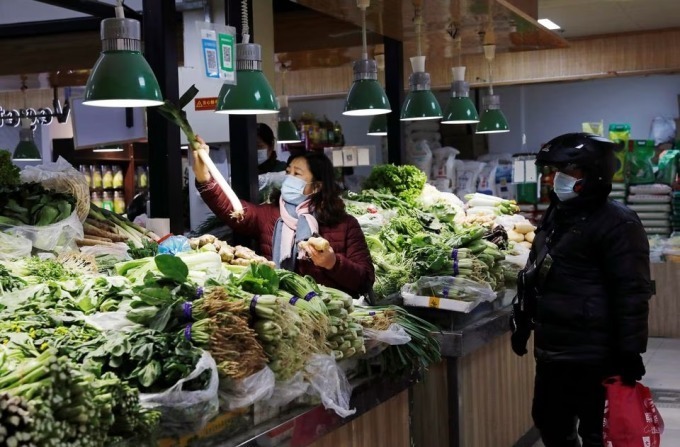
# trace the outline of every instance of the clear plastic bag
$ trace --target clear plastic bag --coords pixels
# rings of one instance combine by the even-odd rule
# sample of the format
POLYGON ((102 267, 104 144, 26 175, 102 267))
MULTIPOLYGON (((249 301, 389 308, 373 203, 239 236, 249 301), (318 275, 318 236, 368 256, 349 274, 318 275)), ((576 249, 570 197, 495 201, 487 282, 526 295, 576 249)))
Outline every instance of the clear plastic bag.
POLYGON ((421 296, 436 297, 455 300, 473 302, 478 300, 487 301, 492 301, 496 299, 496 294, 488 284, 483 284, 463 277, 443 276, 435 276, 429 277, 425 276, 419 278, 413 285, 416 292, 421 296))
POLYGON ((224 410, 233 410, 247 407, 259 401, 271 399, 276 385, 274 372, 268 367, 264 367, 263 369, 241 380, 235 381, 227 379, 220 381, 219 393, 220 407, 224 410))
POLYGON ((45 188, 60 192, 71 194, 76 198, 76 211, 80 221, 84 222, 89 213, 90 207, 90 192, 88 182, 84 175, 76 169, 61 156, 55 163, 46 163, 36 166, 27 166, 22 170, 20 176, 23 183, 33 182, 37 182, 42 184, 45 188))
POLYGON ((142 326, 127 319, 127 311, 122 311, 118 310, 113 312, 98 312, 83 317, 83 321, 94 328, 102 332, 109 331, 122 331, 131 329, 142 326))
POLYGON ((30 256, 32 248, 32 241, 20 235, 10 234, 0 232, 0 260, 11 260, 30 256))
POLYGON ((314 396, 318 396, 326 409, 332 410, 341 417, 345 418, 355 413, 356 409, 349 409, 352 388, 348 381, 344 372, 338 365, 335 359, 331 356, 317 354, 312 356, 305 367, 305 371, 308 382, 311 388, 310 393, 314 396))
POLYGON ((386 330, 376 330, 368 328, 364 328, 363 333, 366 350, 366 354, 362 357, 367 358, 375 357, 383 351, 389 346, 400 345, 406 344, 410 342, 411 338, 402 326, 396 323, 392 323, 386 330))
POLYGON ((190 375, 180 380, 170 388, 160 393, 150 394, 140 393, 140 402, 143 407, 159 410, 162 414, 161 423, 161 432, 165 435, 169 436, 192 432, 199 430, 219 412, 218 386, 219 380, 215 361, 208 353, 204 352, 190 375), (206 370, 211 371, 211 377, 208 386, 205 390, 189 391, 183 391, 183 384, 199 376, 206 370))
POLYGON ((653 140, 655 145, 659 145, 665 143, 673 143, 676 135, 676 124, 674 119, 669 117, 656 117, 652 119, 650 134, 650 139, 653 140))
POLYGON ((46 251, 62 251, 68 249, 72 249, 77 250, 75 241, 84 237, 83 227, 76 210, 68 218, 50 225, 42 226, 19 225, 15 226, 5 225, 0 225, 0 230, 10 234, 18 235, 29 239, 32 243, 34 248, 46 251))
POLYGON ((299 397, 306 393, 309 387, 309 384, 305 382, 302 372, 297 372, 292 378, 284 382, 276 382, 272 395, 267 401, 266 404, 271 407, 283 407, 299 397))
POLYGON ((387 220, 383 214, 377 213, 372 214, 368 213, 356 218, 364 234, 369 235, 377 234, 387 223, 387 220))

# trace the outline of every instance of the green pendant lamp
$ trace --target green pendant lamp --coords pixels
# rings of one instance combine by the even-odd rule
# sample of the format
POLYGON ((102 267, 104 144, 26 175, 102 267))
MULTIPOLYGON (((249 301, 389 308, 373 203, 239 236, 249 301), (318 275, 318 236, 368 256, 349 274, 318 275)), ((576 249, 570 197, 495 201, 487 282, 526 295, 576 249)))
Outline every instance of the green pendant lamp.
POLYGON ((493 92, 492 75, 491 64, 495 55, 495 44, 485 44, 484 49, 485 57, 488 63, 489 79, 489 94, 482 98, 482 105, 483 111, 481 115, 479 123, 477 126, 476 133, 481 134, 502 133, 509 132, 509 126, 507 120, 500 107, 500 97, 493 92))
POLYGON ((163 104, 162 94, 157 80, 150 66, 141 53, 141 29, 140 24, 137 20, 124 18, 122 0, 118 0, 115 18, 104 19, 101 23, 102 52, 90 74, 86 85, 83 104, 92 106, 111 107, 141 107, 158 106, 163 104))
POLYGON ((302 141, 294 124, 292 121, 291 111, 288 105, 288 97, 285 95, 280 95, 278 99, 280 106, 277 128, 277 139, 280 144, 287 144, 298 143, 302 141))
POLYGON ((362 40, 363 48, 361 60, 354 61, 353 66, 354 80, 346 99, 343 114, 350 116, 370 116, 388 113, 392 110, 384 90, 378 81, 378 71, 377 62, 373 59, 368 59, 368 55, 366 39, 366 10, 371 0, 357 0, 358 7, 362 10, 362 40))
POLYGON ((469 84, 464 81, 465 71, 466 67, 461 66, 457 67, 452 67, 453 82, 452 82, 449 101, 444 112, 442 124, 471 124, 479 122, 479 116, 475 106, 469 96, 469 84))
POLYGON ((426 57, 422 55, 421 34, 423 20, 420 6, 414 2, 415 14, 414 25, 415 23, 417 38, 417 56, 410 58, 413 73, 410 75, 409 80, 410 91, 402 105, 400 116, 400 121, 407 121, 440 119, 442 116, 442 110, 430 88, 430 74, 425 71, 425 61, 426 57))
POLYGON ((367 135, 372 136, 387 136, 387 114, 383 114, 381 115, 377 115, 373 117, 370 123, 367 135))
POLYGON ((42 157, 40 151, 34 142, 33 131, 31 128, 31 120, 27 118, 21 118, 20 140, 14 151, 12 159, 16 161, 21 161, 25 162, 32 161, 41 161, 42 157))
POLYGON ((250 37, 244 33, 243 38, 244 42, 236 45, 237 58, 236 63, 236 84, 230 84, 224 83, 219 93, 216 109, 216 113, 240 115, 273 114, 279 111, 274 91, 262 71, 262 61, 261 48, 260 44, 248 43, 250 37))

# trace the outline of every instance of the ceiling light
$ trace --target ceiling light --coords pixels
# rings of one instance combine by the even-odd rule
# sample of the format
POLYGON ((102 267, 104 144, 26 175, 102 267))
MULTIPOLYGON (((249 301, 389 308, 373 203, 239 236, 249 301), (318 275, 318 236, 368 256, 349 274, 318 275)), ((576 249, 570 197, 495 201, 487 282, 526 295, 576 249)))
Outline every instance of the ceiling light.
POLYGON ((368 58, 366 38, 366 10, 371 0, 358 0, 357 2, 362 14, 362 59, 353 62, 354 81, 346 98, 343 114, 351 116, 370 116, 388 113, 392 110, 384 90, 377 79, 377 74, 378 70, 376 61, 368 58))
POLYGON ((247 2, 242 2, 242 43, 236 45, 236 84, 224 83, 219 93, 216 109, 216 113, 240 115, 249 115, 278 113, 278 106, 274 91, 262 71, 262 50, 260 44, 250 43, 248 20, 247 2))
POLYGON ((425 61, 426 57, 422 56, 421 37, 421 32, 423 20, 420 7, 415 5, 415 24, 417 36, 417 56, 410 58, 413 72, 410 76, 409 81, 410 91, 402 105, 400 119, 406 121, 440 119, 442 116, 441 108, 430 88, 430 74, 425 71, 425 61))
POLYGON ((105 147, 97 148, 93 149, 93 152, 101 153, 112 152, 120 152, 124 151, 124 148, 117 146, 113 146, 115 147, 105 147))
POLYGON ((377 115, 373 117, 369 125, 369 129, 368 130, 367 135, 372 136, 387 136, 387 114, 380 114, 382 115, 377 115))
POLYGON ((493 92, 492 73, 491 65, 495 55, 496 44, 484 44, 484 53, 488 64, 489 80, 489 93, 482 98, 482 106, 483 110, 476 131, 477 134, 498 133, 509 132, 509 125, 500 107, 500 97, 493 92))
POLYGON ((546 28, 550 30, 557 30, 561 29, 561 27, 549 19, 545 18, 543 19, 539 19, 538 22, 540 24, 546 28))
POLYGON ((288 105, 288 99, 286 95, 279 96, 279 103, 281 107, 278 118, 277 129, 277 139, 278 143, 285 144, 298 143, 302 141, 299 135, 294 123, 292 122, 291 111, 288 105))
POLYGON ((31 126, 31 120, 28 118, 21 118, 20 140, 14 151, 12 159, 16 161, 22 161, 26 162, 31 161, 41 161, 42 157, 40 151, 34 142, 33 133, 31 126))
POLYGON ((139 107, 158 106, 164 103, 158 82, 150 66, 141 53, 141 29, 139 21, 125 18, 121 0, 117 1, 115 18, 104 19, 101 23, 102 52, 88 78, 85 91, 83 104, 92 106, 111 107, 139 107))
POLYGON ((465 69, 464 65, 457 67, 452 67, 453 82, 452 82, 449 101, 443 115, 442 124, 471 124, 479 122, 479 118, 478 113, 472 101, 469 97, 469 84, 464 81, 465 69))

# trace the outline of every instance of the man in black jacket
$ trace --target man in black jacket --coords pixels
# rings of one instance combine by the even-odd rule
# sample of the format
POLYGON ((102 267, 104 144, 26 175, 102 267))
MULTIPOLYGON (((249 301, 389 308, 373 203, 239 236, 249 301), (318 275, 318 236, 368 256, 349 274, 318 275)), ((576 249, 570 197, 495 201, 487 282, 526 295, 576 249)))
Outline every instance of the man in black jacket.
POLYGON ((648 301, 653 293, 653 284, 650 279, 648 239, 637 215, 621 204, 608 200, 616 164, 616 144, 599 136, 580 133, 559 136, 543 146, 537 156, 536 165, 557 167, 551 205, 538 228, 527 265, 518 278, 519 302, 514 306, 512 348, 519 355, 524 355, 531 329, 535 335, 536 375, 532 416, 546 447, 580 447, 577 429, 585 447, 601 447, 605 392, 601 382, 611 375, 620 375, 626 384, 633 385, 646 371, 640 354, 646 351, 647 337, 648 301))

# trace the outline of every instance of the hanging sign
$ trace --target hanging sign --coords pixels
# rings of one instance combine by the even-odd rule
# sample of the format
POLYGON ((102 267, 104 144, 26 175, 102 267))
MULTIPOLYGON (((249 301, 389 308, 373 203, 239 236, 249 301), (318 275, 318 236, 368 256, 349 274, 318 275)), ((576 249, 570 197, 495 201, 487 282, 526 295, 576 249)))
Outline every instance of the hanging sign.
POLYGON ((202 98, 194 98, 195 111, 215 111, 217 103, 217 97, 206 97, 202 98))
POLYGON ((219 79, 219 71, 217 47, 216 31, 209 29, 201 29, 201 43, 205 74, 205 77, 219 79))
POLYGON ((236 84, 236 65, 235 28, 229 26, 219 25, 207 22, 196 22, 196 27, 200 36, 200 41, 204 76, 209 79, 221 80, 226 83, 232 84, 236 84))

